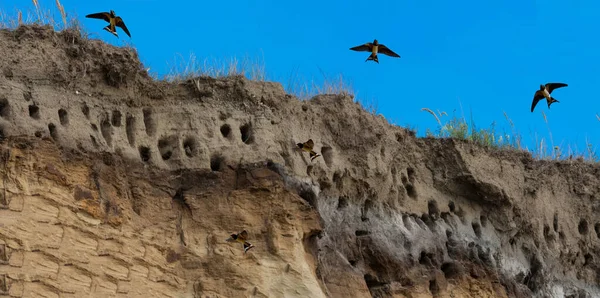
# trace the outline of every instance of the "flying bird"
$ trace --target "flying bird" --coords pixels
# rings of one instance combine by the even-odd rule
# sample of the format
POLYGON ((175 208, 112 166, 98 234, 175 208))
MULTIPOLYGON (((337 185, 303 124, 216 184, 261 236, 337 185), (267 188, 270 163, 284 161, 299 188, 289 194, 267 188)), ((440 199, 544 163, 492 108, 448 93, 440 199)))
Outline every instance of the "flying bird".
POLYGON ((539 101, 545 98, 547 102, 548 107, 550 110, 550 105, 555 102, 560 102, 550 95, 555 89, 568 86, 567 84, 563 83, 548 83, 544 85, 540 85, 540 89, 535 92, 531 108, 531 112, 533 112, 535 107, 539 101))
POLYGON ((314 146, 314 143, 312 139, 310 139, 304 143, 297 143, 297 146, 303 151, 309 152, 309 153, 311 160, 312 161, 319 156, 321 155, 317 153, 313 150, 314 146))
POLYGON ((231 234, 229 238, 226 239, 227 242, 239 242, 243 244, 244 253, 245 253, 250 249, 254 247, 255 246, 251 244, 247 241, 248 237, 248 234, 246 230, 244 230, 237 234, 231 234))
POLYGON ((372 60, 379 64, 377 54, 378 53, 384 54, 392 57, 396 57, 400 58, 400 55, 394 52, 383 44, 378 43, 376 38, 373 43, 369 42, 355 47, 350 48, 350 50, 359 51, 364 51, 371 52, 371 55, 364 61, 366 62, 372 60))
POLYGON ((130 37, 131 37, 130 33, 124 22, 121 17, 117 16, 113 10, 110 10, 110 12, 103 12, 90 14, 86 15, 86 18, 91 18, 100 19, 104 20, 110 24, 103 28, 105 30, 109 32, 118 37, 115 26, 119 27, 130 37))

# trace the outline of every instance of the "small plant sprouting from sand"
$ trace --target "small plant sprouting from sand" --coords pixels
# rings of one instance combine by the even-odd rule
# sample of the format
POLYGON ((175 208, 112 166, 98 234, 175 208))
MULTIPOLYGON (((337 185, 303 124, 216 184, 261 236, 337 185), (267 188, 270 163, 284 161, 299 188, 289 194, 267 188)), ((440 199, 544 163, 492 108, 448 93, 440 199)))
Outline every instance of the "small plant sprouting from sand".
POLYGON ((431 137, 448 138, 452 138, 468 140, 484 146, 499 147, 516 147, 515 144, 519 144, 521 141, 511 141, 511 138, 509 134, 496 134, 494 122, 488 129, 478 129, 472 118, 470 123, 463 117, 460 118, 455 116, 451 117, 448 121, 442 122, 444 116, 449 117, 447 113, 442 111, 435 112, 428 108, 422 108, 421 111, 427 112, 432 115, 438 124, 439 129, 435 132, 427 129, 426 136, 431 137))

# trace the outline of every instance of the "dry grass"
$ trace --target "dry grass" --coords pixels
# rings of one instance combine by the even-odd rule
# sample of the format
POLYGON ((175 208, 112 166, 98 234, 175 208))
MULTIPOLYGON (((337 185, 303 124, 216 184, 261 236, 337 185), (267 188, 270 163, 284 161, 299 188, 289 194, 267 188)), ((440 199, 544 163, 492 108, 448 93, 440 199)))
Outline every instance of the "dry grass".
POLYGON ((55 12, 51 9, 44 9, 37 0, 32 0, 33 6, 32 8, 25 11, 16 10, 14 14, 9 14, 6 12, 0 12, 0 29, 14 29, 21 25, 33 24, 42 25, 50 25, 57 30, 63 30, 72 28, 80 30, 82 28, 80 27, 76 17, 72 16, 68 16, 63 6, 59 0, 55 0, 55 12), (59 16, 57 21, 55 15, 56 11, 59 16))
POLYGON ((169 65, 169 73, 163 79, 172 82, 180 82, 199 77, 209 77, 220 78, 243 75, 252 80, 261 81, 266 81, 265 71, 263 62, 259 60, 254 61, 246 57, 240 60, 236 57, 227 60, 211 59, 206 58, 203 60, 198 59, 195 54, 190 54, 190 59, 184 59, 182 55, 176 56, 173 63, 169 65))
MULTIPOLYGON (((495 122, 488 128, 478 129, 472 119, 469 123, 464 117, 450 116, 444 112, 437 111, 437 113, 427 107, 420 110, 426 112, 433 116, 438 125, 438 131, 426 130, 426 136, 430 137, 463 139, 472 141, 481 145, 499 148, 511 148, 530 152, 535 158, 540 159, 569 160, 578 158, 593 162, 599 162, 600 159, 597 153, 597 149, 586 139, 586 148, 580 150, 576 146, 572 146, 568 144, 555 144, 546 114, 542 112, 542 117, 548 128, 548 139, 538 137, 537 133, 533 135, 533 139, 535 147, 532 151, 527 147, 523 147, 522 135, 517 131, 513 122, 504 111, 504 116, 510 128, 510 132, 497 133, 495 127, 495 122), (447 121, 444 117, 449 117, 447 121)), ((597 118, 600 122, 600 116, 596 115, 597 118)))

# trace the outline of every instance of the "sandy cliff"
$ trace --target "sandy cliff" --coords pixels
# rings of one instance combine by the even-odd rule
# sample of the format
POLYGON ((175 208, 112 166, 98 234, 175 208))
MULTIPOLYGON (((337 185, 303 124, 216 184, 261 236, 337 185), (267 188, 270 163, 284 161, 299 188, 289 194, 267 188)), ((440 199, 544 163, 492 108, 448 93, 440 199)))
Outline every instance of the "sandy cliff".
POLYGON ((577 161, 550 162, 533 160, 529 154, 478 147, 461 141, 417 138, 409 132, 365 111, 350 97, 323 94, 305 102, 285 93, 281 84, 249 81, 240 77, 224 79, 201 78, 180 84, 157 82, 148 77, 134 52, 80 37, 72 32, 56 33, 45 27, 23 26, 14 31, 0 31, 0 161, 0 294, 12 297, 385 297, 600 297, 600 166, 577 161), (240 244, 224 242, 229 234, 247 229, 254 247, 245 255, 240 244), (322 156, 311 162, 308 154, 299 152, 294 144, 312 138, 322 156))

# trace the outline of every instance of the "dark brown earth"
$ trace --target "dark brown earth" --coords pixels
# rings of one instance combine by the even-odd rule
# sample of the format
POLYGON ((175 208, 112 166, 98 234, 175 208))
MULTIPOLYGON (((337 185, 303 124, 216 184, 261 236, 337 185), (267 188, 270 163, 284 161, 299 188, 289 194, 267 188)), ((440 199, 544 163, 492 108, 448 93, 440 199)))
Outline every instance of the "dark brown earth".
POLYGON ((412 132, 369 113, 349 96, 322 94, 304 102, 284 92, 279 83, 254 82, 238 76, 224 79, 199 78, 178 84, 152 80, 132 49, 120 48, 84 38, 72 31, 56 33, 48 27, 22 26, 13 31, 0 30, 0 117, 2 176, 0 199, 0 294, 16 297, 43 295, 50 297, 355 297, 600 297, 600 166, 580 161, 538 161, 525 152, 480 147, 461 140, 416 138, 412 132), (241 244, 224 241, 230 234, 246 228, 255 247, 244 255, 241 244), (313 138, 316 151, 323 155, 313 161, 294 144, 313 138))

